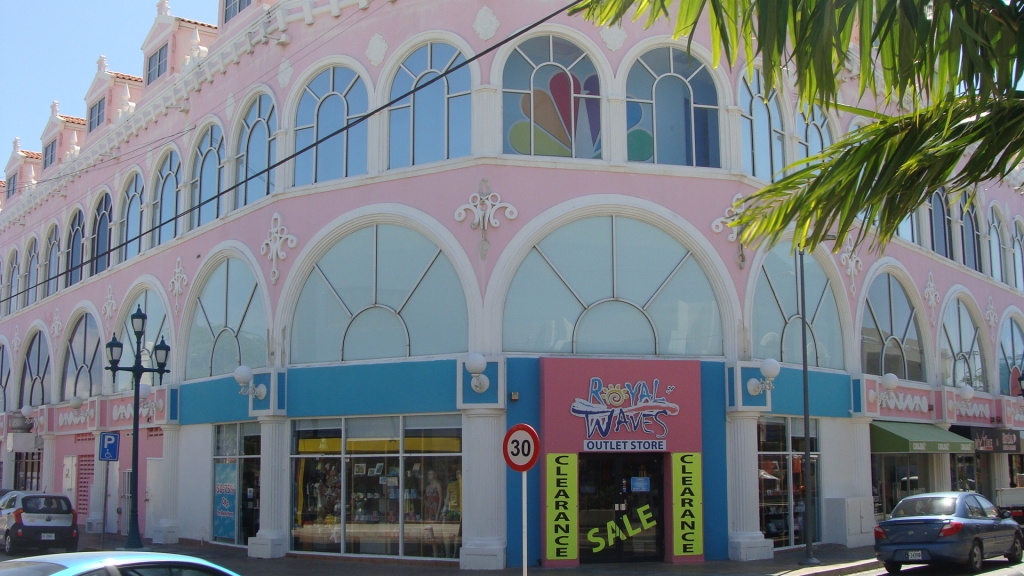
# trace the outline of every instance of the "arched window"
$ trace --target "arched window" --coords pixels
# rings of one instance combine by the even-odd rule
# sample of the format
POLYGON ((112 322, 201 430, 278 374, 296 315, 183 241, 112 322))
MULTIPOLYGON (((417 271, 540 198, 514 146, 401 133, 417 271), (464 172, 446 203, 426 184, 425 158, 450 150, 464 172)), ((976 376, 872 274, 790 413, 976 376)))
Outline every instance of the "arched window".
POLYGON ((123 219, 121 226, 121 241, 123 245, 121 249, 121 262, 140 254, 143 247, 142 231, 144 226, 143 219, 142 204, 144 200, 144 185, 141 175, 135 173, 125 186, 123 203, 124 207, 123 219))
MULTIPOLYGON (((131 325, 130 315, 140 308, 147 316, 146 329, 142 339, 141 357, 144 367, 157 368, 153 353, 154 346, 160 343, 161 339, 170 340, 169 324, 165 309, 158 295, 153 290, 146 290, 127 307, 123 309, 124 318, 121 324, 119 339, 124 344, 124 356, 133 358, 136 353, 136 338, 131 325)), ((130 373, 120 370, 116 375, 114 386, 116 392, 133 390, 133 379, 130 373)), ((142 374, 141 382, 153 386, 160 384, 160 378, 151 373, 142 374)), ((172 347, 171 354, 175 352, 172 347)))
POLYGON ((276 162, 276 139, 277 125, 275 108, 271 96, 261 95, 250 106, 244 117, 236 153, 236 207, 241 207, 274 192, 275 169, 261 173, 276 162))
POLYGON ((943 383, 949 386, 965 385, 984 391, 986 387, 985 364, 981 353, 979 341, 979 331, 970 315, 964 302, 958 298, 951 302, 945 312, 939 336, 943 383))
POLYGON ((863 358, 863 372, 880 376, 892 372, 901 379, 922 382, 926 381, 917 310, 913 306, 901 284, 891 274, 883 274, 874 280, 868 292, 862 327, 861 343, 863 358))
POLYGON ((181 166, 178 154, 172 151, 167 154, 161 164, 158 173, 157 186, 152 220, 153 236, 152 246, 157 246, 177 236, 178 232, 178 217, 180 213, 180 206, 178 190, 181 179, 181 166))
POLYGON ((42 332, 36 332, 30 340, 22 366, 19 395, 19 406, 41 406, 49 403, 49 394, 47 388, 47 383, 49 375, 50 360, 48 346, 42 332))
POLYGON ((11 386, 12 363, 9 352, 6 346, 0 344, 0 401, 2 401, 2 411, 5 413, 13 409, 14 399, 12 397, 15 391, 11 386))
POLYGON ((627 81, 627 143, 629 160, 662 164, 720 167, 718 99, 714 82, 706 66, 684 50, 666 47, 651 50, 642 55, 631 67, 627 81))
POLYGON ((97 274, 107 269, 111 263, 112 229, 111 225, 112 205, 109 194, 104 194, 96 208, 93 228, 91 274, 97 274))
POLYGON ((1004 273, 1004 259, 1007 252, 1008 252, 1004 235, 1005 229, 1002 220, 994 208, 990 210, 989 221, 989 248, 990 272, 992 277, 997 280, 1005 283, 1009 281, 1004 273))
POLYGON ((191 203, 192 209, 190 221, 193 228, 209 223, 220 216, 220 208, 221 202, 219 196, 223 182, 223 171, 222 164, 224 152, 224 146, 222 133, 219 127, 213 125, 206 130, 194 149, 193 171, 191 185, 191 203))
POLYGON ((765 93, 761 71, 755 69, 753 79, 744 77, 738 98, 742 119, 743 146, 742 150, 745 173, 765 181, 773 181, 777 176, 781 176, 785 165, 784 148, 785 135, 781 114, 775 92, 765 93))
POLYGON ((7 309, 7 313, 13 313, 19 309, 21 300, 21 277, 19 260, 17 250, 11 254, 8 262, 7 283, 7 309))
POLYGON ((60 231, 55 225, 47 236, 46 247, 45 282, 43 285, 44 291, 44 297, 52 295, 58 291, 60 282, 60 231))
POLYGON ((1014 277, 1014 286, 1019 290, 1024 290, 1024 232, 1019 225, 1015 225, 1013 238, 1012 253, 1014 269, 1013 271, 1014 277))
POLYGON ((77 211, 72 218, 68 232, 65 261, 65 286, 71 286, 82 280, 83 276, 84 239, 85 239, 84 222, 84 218, 81 211, 77 211))
POLYGON ((961 200, 962 232, 962 248, 963 264, 979 272, 982 272, 981 243, 981 236, 973 203, 968 205, 966 197, 961 200))
POLYGON ((701 266, 686 248, 659 228, 628 217, 601 216, 578 220, 554 230, 530 250, 513 277, 505 303, 503 323, 503 350, 513 352, 698 356, 722 354, 722 324, 716 298, 701 266))
POLYGON ((103 367, 106 360, 97 324, 91 315, 85 314, 77 323, 67 344, 64 366, 64 374, 60 401, 66 401, 76 396, 83 399, 102 394, 103 367))
POLYGON ((946 194, 940 191, 932 193, 932 199, 928 206, 932 224, 932 248, 936 253, 951 259, 953 258, 953 220, 949 213, 949 207, 946 202, 946 194))
POLYGON ((262 298, 255 278, 247 265, 239 259, 230 258, 220 264, 207 281, 197 302, 189 335, 186 379, 192 379, 229 374, 241 364, 256 368, 265 366, 267 361, 267 324, 262 298))
POLYGON ((539 36, 520 43, 511 54, 505 65, 503 76, 504 153, 515 154, 583 158, 602 158, 600 81, 591 59, 575 43, 553 36, 539 36))
POLYGON ((38 244, 35 238, 29 240, 28 247, 26 251, 25 276, 26 280, 25 285, 25 305, 31 305, 37 300, 38 286, 38 271, 39 267, 38 244))
POLYGON ((297 186, 351 176, 365 174, 367 170, 367 122, 363 122, 330 138, 325 138, 368 112, 368 97, 365 85, 360 77, 351 69, 344 67, 333 67, 320 73, 304 87, 296 115, 296 152, 318 142, 314 147, 296 156, 294 183, 297 186))
MULTIPOLYGON (((755 291, 752 327, 754 358, 773 358, 779 361, 796 364, 802 363, 802 324, 799 295, 801 284, 798 275, 798 254, 791 254, 789 244, 780 244, 770 250, 761 269, 755 291)), ((807 315, 807 361, 809 366, 842 369, 844 364, 843 341, 837 305, 828 279, 814 256, 805 256, 804 261, 807 315)))
MULTIPOLYGON (((464 67, 395 104, 389 111, 390 135, 390 169, 465 156, 471 154, 471 75, 468 67, 464 67)), ((404 60, 395 76, 391 91, 392 100, 428 82, 465 61, 464 56, 453 46, 443 43, 430 43, 419 48, 404 60)))
POLYGON ((468 313, 462 286, 449 259, 434 243, 415 231, 397 225, 372 225, 347 235, 330 248, 317 263, 306 281, 297 306, 292 334, 292 362, 329 362, 465 352, 468 348, 468 313))
POLYGON ((826 148, 832 144, 832 137, 828 125, 827 116, 815 105, 811 107, 810 117, 801 112, 797 114, 796 123, 796 135, 799 141, 798 148, 798 153, 801 159, 807 158, 818 155, 826 148))
POLYGON ((1021 388, 1018 379, 1024 372, 1024 331, 1015 319, 1007 319, 1002 326, 999 348, 999 367, 1000 373, 999 377, 1000 393, 1004 395, 1011 395, 1016 396, 1021 394, 1021 388))

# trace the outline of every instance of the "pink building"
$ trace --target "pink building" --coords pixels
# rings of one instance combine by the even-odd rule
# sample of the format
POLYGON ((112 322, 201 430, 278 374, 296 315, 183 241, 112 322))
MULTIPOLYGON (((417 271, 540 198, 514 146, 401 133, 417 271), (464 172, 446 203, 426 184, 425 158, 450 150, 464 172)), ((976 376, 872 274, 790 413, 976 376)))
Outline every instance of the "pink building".
MULTIPOLYGON (((881 256, 847 244, 805 255, 806 314, 798 309, 796 264, 788 246, 743 247, 730 227, 732 201, 868 121, 850 114, 797 109, 790 86, 767 95, 745 66, 712 68, 709 33, 673 42, 668 24, 602 29, 560 13, 506 42, 558 8, 545 0, 221 0, 217 26, 174 16, 162 0, 142 50, 139 76, 109 71, 102 56, 86 96, 86 118, 62 115, 55 101, 35 153, 15 144, 7 165, 0 225, 0 384, 3 392, 2 486, 68 492, 90 531, 126 529, 132 382, 107 372, 104 346, 112 333, 136 354, 129 316, 139 308, 149 316, 139 352, 147 364, 162 338, 171 346, 168 376, 145 380, 139 472, 143 531, 155 543, 191 539, 243 546, 260 558, 305 553, 431 558, 473 569, 521 564, 519 476, 505 468, 498 446, 507 427, 528 422, 541 433, 541 463, 529 473, 529 558, 551 567, 606 561, 692 562, 764 558, 807 539, 856 546, 872 543, 874 522, 907 493, 969 488, 991 498, 1024 471, 1020 453, 1024 406, 1018 381, 1024 362, 1024 201, 1008 183, 982 186, 971 203, 950 203, 940 190, 881 256), (801 366, 810 365, 812 463, 804 467, 801 366), (102 431, 121 431, 122 458, 108 467, 95 459, 102 431), (759 368, 766 358, 782 364, 770 387, 759 368), (465 369, 471 354, 483 354, 486 368, 478 375, 465 369), (804 316, 810 337, 806 351, 799 341, 804 316), (813 490, 813 508, 803 508, 803 489, 813 490)), ((855 81, 841 96, 856 102, 855 81)))

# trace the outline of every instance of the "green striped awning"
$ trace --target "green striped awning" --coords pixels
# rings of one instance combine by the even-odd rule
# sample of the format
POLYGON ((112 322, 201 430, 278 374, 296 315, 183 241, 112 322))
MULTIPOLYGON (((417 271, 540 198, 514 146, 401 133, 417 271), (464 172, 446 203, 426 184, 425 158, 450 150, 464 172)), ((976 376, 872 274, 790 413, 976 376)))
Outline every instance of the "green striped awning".
POLYGON ((871 453, 975 453, 975 445, 973 441, 964 437, 930 424, 918 423, 875 421, 870 424, 871 453))

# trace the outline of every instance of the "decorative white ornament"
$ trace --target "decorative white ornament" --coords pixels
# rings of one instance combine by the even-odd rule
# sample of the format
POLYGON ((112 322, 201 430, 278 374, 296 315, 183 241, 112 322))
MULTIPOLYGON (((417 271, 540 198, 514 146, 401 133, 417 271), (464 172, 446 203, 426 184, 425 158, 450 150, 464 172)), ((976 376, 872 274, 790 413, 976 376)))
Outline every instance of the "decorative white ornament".
POLYGON ((610 51, 614 52, 621 49, 627 37, 627 33, 619 26, 614 27, 607 27, 601 28, 599 34, 607 47, 610 51))
POLYGON ((271 281, 275 286, 279 276, 278 266, 278 261, 287 258, 284 249, 285 244, 289 248, 295 248, 298 239, 293 235, 287 233, 287 227, 282 225, 282 218, 280 214, 275 212, 272 217, 270 229, 268 233, 268 238, 262 243, 260 251, 261 255, 266 255, 272 261, 271 281))
POLYGON ((840 257, 840 261, 846 268, 845 272, 850 278, 850 293, 856 295, 857 289, 855 280, 857 275, 863 268, 863 263, 861 259, 857 254, 853 244, 853 238, 848 236, 846 244, 840 257))
POLYGON ((990 296, 988 299, 986 310, 984 314, 984 318, 986 322, 989 326, 990 330, 994 330, 996 328, 998 321, 998 316, 995 309, 992 297, 990 296))
POLYGON ((168 287, 175 300, 175 315, 179 314, 179 297, 184 291, 185 287, 188 283, 188 277, 183 268, 181 257, 177 258, 176 266, 170 281, 168 287))
POLYGON ((939 294, 934 283, 932 272, 929 272, 927 281, 922 295, 925 301, 930 308, 931 309, 929 317, 931 324, 935 326, 936 320, 935 311, 937 304, 938 306, 939 294))
POLYGON ((235 99, 232 91, 227 97, 225 104, 225 113, 228 120, 231 120, 233 117, 234 108, 235 104, 235 99))
POLYGON ((111 331, 110 323, 118 306, 113 294, 112 285, 108 285, 108 289, 106 299, 100 311, 106 321, 105 325, 107 332, 111 331))
POLYGON ((471 223, 471 229, 481 228, 482 234, 482 239, 480 243, 480 249, 481 259, 485 259, 490 246, 487 236, 487 229, 500 227, 500 222, 497 218, 498 210, 504 210, 505 216, 508 220, 516 219, 518 213, 517 209, 509 203, 502 202, 499 194, 491 191, 488 179, 482 179, 479 186, 478 192, 472 194, 469 198, 469 203, 461 206, 456 210, 454 217, 457 222, 463 222, 467 216, 467 211, 472 212, 473 216, 471 223))
POLYGON ((20 350, 22 342, 20 335, 20 327, 16 326, 15 334, 11 341, 12 351, 16 357, 20 350))
POLYGON ((283 59, 280 64, 277 77, 279 85, 282 89, 286 88, 290 81, 293 74, 293 68, 288 59, 283 59))
POLYGON ((52 316, 53 320, 50 326, 50 332, 54 340, 58 340, 63 332, 63 324, 60 317, 59 307, 56 307, 52 316))
MULTIPOLYGON (((743 199, 743 194, 736 194, 733 198, 729 207, 726 209, 723 217, 716 218, 711 225, 713 232, 720 233, 724 231, 726 227, 737 219, 744 211, 743 207, 736 208, 738 202, 743 199)), ((727 238, 729 242, 736 242, 740 231, 739 227, 732 227, 727 238)))
POLYGON ((388 47, 387 43, 381 34, 378 33, 373 36, 369 42, 366 52, 366 55, 372 65, 376 67, 382 62, 386 54, 388 47))
POLYGON ((479 10, 473 25, 474 30, 476 31, 481 40, 486 41, 490 40, 495 34, 500 24, 499 20, 491 8, 484 6, 479 10))

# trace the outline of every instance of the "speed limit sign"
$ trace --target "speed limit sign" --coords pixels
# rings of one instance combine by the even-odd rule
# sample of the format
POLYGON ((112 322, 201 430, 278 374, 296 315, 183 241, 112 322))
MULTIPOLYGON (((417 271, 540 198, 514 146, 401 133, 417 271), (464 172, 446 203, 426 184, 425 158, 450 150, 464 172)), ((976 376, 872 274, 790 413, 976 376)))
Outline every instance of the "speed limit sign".
POLYGON ((504 458, 509 467, 518 472, 525 472, 534 466, 538 459, 539 453, 539 438, 537 433, 530 425, 520 423, 509 429, 504 438, 503 447, 504 458))

